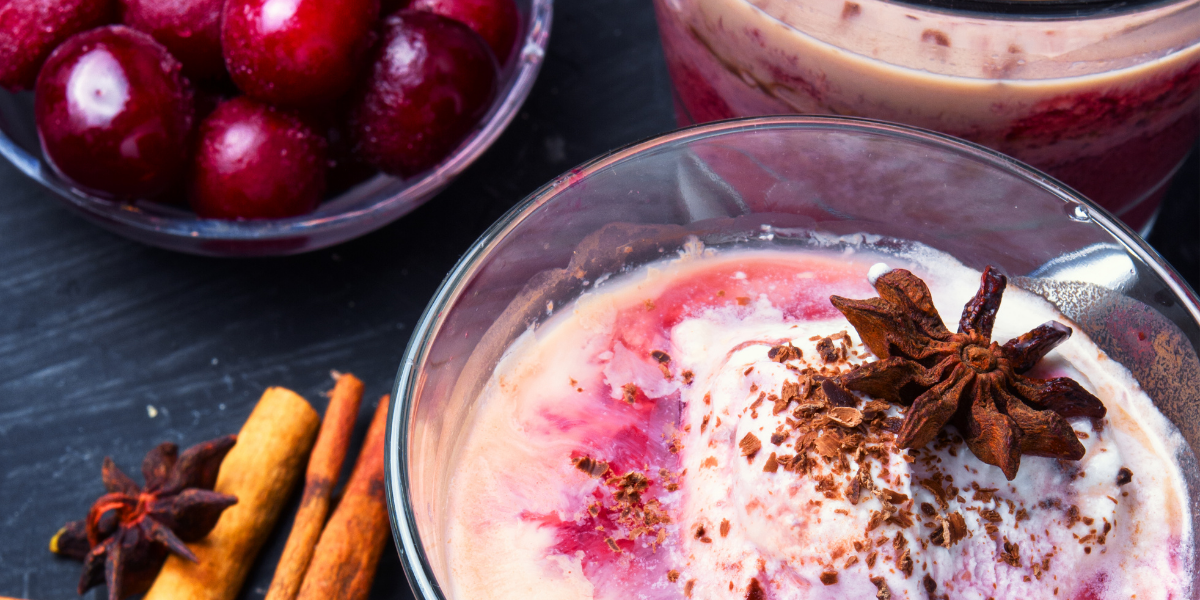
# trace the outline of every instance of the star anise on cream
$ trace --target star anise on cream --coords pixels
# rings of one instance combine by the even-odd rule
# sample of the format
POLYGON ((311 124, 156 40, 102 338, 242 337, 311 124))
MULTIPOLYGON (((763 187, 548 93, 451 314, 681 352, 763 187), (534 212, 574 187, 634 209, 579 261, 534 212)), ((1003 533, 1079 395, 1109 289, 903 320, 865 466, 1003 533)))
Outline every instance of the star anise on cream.
POLYGON ((932 302, 926 283, 907 270, 895 269, 879 277, 874 284, 879 297, 859 301, 831 295, 831 303, 844 314, 879 360, 856 368, 839 377, 842 386, 899 404, 910 404, 897 436, 900 448, 920 448, 934 440, 941 428, 953 423, 972 452, 983 462, 999 467, 1010 481, 1017 475, 1022 454, 1078 461, 1086 451, 1066 419, 1081 416, 1099 418, 1107 414, 1102 402, 1070 378, 1037 379, 1022 375, 1073 332, 1069 327, 1052 320, 1001 346, 990 338, 1007 278, 989 266, 982 275, 980 289, 965 306, 956 334, 947 329, 932 302))

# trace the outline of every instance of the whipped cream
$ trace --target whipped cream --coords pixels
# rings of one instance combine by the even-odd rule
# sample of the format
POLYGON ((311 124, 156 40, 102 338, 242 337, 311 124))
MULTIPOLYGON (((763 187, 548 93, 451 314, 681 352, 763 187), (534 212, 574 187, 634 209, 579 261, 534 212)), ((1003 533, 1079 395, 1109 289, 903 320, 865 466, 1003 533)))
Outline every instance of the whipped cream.
MULTIPOLYGON (((943 255, 925 254, 918 263, 867 253, 756 251, 696 252, 610 279, 513 343, 483 391, 454 476, 447 550, 451 598, 838 598, 853 597, 964 598, 1020 597, 1169 598, 1185 593, 1192 565, 1185 485, 1173 458, 1184 443, 1124 368, 1112 361, 1078 330, 1028 375, 1036 377, 1070 376, 1103 401, 1109 412, 1104 421, 1070 420, 1088 452, 1078 463, 1026 456, 1014 481, 972 455, 951 430, 921 450, 897 451, 889 431, 905 410, 863 398, 842 412, 807 411, 804 399, 775 403, 826 376, 875 360, 846 320, 828 302, 828 296, 874 297, 867 275, 879 276, 881 259, 925 278, 942 318, 954 318, 977 289, 979 274, 943 255), (797 422, 822 418, 814 436, 819 451, 797 467, 797 422), (874 423, 865 437, 854 427, 866 419, 874 423), (1131 480, 1119 486, 1125 468, 1131 480)), ((1010 286, 1002 302, 992 338, 1002 343, 1048 320, 1067 321, 1041 298, 1010 286)))

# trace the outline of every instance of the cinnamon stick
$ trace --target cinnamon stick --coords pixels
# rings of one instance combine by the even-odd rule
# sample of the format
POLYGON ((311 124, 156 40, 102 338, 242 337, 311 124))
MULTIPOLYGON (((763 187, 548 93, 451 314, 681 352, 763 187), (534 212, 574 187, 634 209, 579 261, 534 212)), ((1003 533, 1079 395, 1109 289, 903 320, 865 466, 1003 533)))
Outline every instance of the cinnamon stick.
POLYGON ((366 598, 374 578, 378 561, 390 532, 385 494, 384 471, 384 446, 389 397, 385 395, 380 401, 364 441, 363 446, 342 498, 321 535, 312 561, 298 596, 299 600, 360 600, 366 598))
POLYGON ((317 439, 308 463, 304 492, 293 526, 265 600, 294 600, 310 563, 316 545, 329 513, 331 495, 344 461, 353 431, 363 391, 363 383, 352 374, 341 374, 329 395, 330 399, 317 439))
POLYGON ((207 537, 188 546, 200 560, 194 563, 171 554, 144 600, 233 600, 238 594, 250 567, 300 477, 321 419, 304 399, 287 389, 275 387, 266 390, 238 435, 238 442, 222 462, 214 491, 238 496, 238 503, 226 510, 207 537))

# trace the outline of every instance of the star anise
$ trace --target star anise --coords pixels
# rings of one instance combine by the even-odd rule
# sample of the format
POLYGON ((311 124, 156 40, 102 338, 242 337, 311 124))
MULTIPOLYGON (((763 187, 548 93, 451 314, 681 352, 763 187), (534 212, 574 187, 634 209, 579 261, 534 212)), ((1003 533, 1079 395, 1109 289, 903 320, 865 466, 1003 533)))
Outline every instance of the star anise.
POLYGON ((896 440, 901 448, 920 448, 933 440, 945 425, 954 424, 973 453, 982 461, 999 467, 1010 481, 1016 476, 1022 454, 1078 461, 1086 451, 1065 418, 1081 416, 1099 418, 1107 414, 1102 402, 1070 378, 1036 379, 1021 375, 1072 334, 1071 328, 1052 320, 1001 346, 991 340, 992 329, 1007 279, 990 266, 982 274, 980 290, 965 306, 956 334, 948 330, 934 307, 927 285, 909 271, 897 269, 880 276, 874 283, 880 297, 857 301, 831 295, 831 303, 844 314, 879 361, 860 366, 837 379, 845 387, 896 403, 910 404, 896 440))
POLYGON ((86 519, 68 523, 51 540, 50 548, 55 553, 84 561, 84 566, 78 589, 80 594, 101 583, 107 583, 109 600, 116 600, 147 591, 170 552, 197 563, 197 558, 184 543, 201 540, 214 528, 223 511, 237 502, 237 497, 212 491, 221 462, 235 443, 236 435, 230 435, 193 446, 180 454, 175 444, 166 441, 147 453, 142 466, 146 488, 141 488, 106 456, 102 466, 102 480, 108 492, 93 504, 86 519))

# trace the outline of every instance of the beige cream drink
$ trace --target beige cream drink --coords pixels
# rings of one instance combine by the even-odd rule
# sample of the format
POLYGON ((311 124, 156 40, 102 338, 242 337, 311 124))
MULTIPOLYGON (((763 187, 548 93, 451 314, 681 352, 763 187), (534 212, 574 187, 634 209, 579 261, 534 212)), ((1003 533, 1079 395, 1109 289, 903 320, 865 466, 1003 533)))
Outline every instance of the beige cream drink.
MULTIPOLYGON (((1184 442, 1128 373, 1077 331, 1029 373, 1040 378, 1071 377, 1105 403, 1106 418, 1071 418, 1070 425, 1086 450, 1079 462, 1025 455, 1014 479, 976 457, 952 431, 920 450, 898 450, 892 432, 905 409, 862 397, 840 412, 816 408, 799 387, 876 360, 844 317, 828 303, 831 294, 860 298, 874 296, 869 276, 887 270, 878 263, 911 269, 926 280, 942 315, 956 315, 978 285, 979 273, 932 251, 910 260, 861 252, 701 251, 694 245, 691 252, 606 281, 513 342, 485 387, 454 467, 446 548, 450 574, 444 588, 451 599, 731 598, 739 600, 890 597, 1138 599, 1187 597, 1193 562, 1187 490, 1174 458, 1184 442), (795 458, 815 427, 803 467, 795 458)), ((1003 298, 993 338, 1003 342, 1049 320, 1065 321, 1049 303, 1011 287, 1003 298)))
POLYGON ((1186 0, 1097 18, 1045 19, 1000 17, 939 10, 877 0, 656 0, 657 15, 677 100, 677 111, 682 122, 702 122, 738 116, 802 113, 871 117, 929 128, 990 146, 1057 176, 1138 228, 1150 218, 1168 180, 1200 132, 1200 1, 1186 0))

